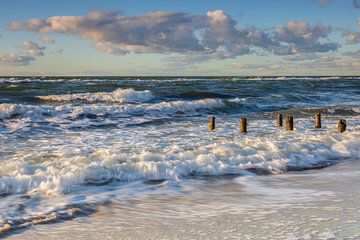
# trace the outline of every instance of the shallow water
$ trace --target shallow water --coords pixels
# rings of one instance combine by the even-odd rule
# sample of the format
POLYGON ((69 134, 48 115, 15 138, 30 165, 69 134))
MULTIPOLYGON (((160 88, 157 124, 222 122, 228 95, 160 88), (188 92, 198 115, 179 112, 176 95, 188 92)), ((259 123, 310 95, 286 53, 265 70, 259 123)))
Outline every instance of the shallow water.
MULTIPOLYGON (((39 223, 78 220, 78 224, 96 215, 96 224, 108 224, 107 220, 102 221, 102 211, 121 208, 116 214, 129 214, 140 211, 136 218, 151 222, 151 218, 162 218, 164 211, 170 219, 192 220, 222 216, 230 211, 236 214, 260 214, 259 207, 263 205, 263 199, 257 199, 258 195, 270 195, 264 201, 271 206, 282 200, 284 193, 289 201, 283 204, 284 208, 295 201, 313 202, 317 199, 332 199, 333 193, 316 189, 302 190, 291 184, 290 170, 304 170, 346 163, 358 164, 360 149, 360 79, 355 77, 332 78, 316 77, 298 78, 294 77, 254 79, 247 78, 26 78, 0 78, 0 226, 11 227, 11 234, 20 234, 39 223), (287 132, 274 126, 278 111, 295 116, 295 132, 287 132), (285 188, 275 189, 261 181, 276 181, 283 176, 289 177, 283 182, 292 185, 285 188), (336 133, 336 124, 340 117, 348 120, 348 131, 343 134, 336 133), (239 117, 247 117, 249 121, 248 134, 240 134, 238 130, 239 117), (315 112, 322 112, 323 128, 318 131, 313 128, 313 116, 315 112), (207 117, 215 114, 217 127, 215 132, 207 132, 207 117), (253 203, 239 210, 231 203, 238 197, 243 201, 253 203), (251 197, 237 196, 251 188, 251 197), (154 209, 147 210, 149 202, 153 202, 154 209), (207 198, 215 200, 201 204, 207 198)), ((118 222, 122 231, 127 231, 125 226, 131 227, 128 217, 125 222, 118 222)), ((311 170, 315 177, 324 170, 311 170)), ((230 231, 222 236, 233 236, 230 231)))
POLYGON ((280 239, 296 240, 305 239, 360 239, 359 189, 356 184, 360 171, 360 160, 351 162, 343 162, 325 169, 300 172, 294 172, 278 175, 253 175, 190 179, 179 182, 166 181, 156 185, 129 184, 114 190, 111 202, 94 207, 95 211, 70 220, 60 221, 56 224, 34 225, 23 231, 15 231, 8 239, 74 239, 98 239, 102 238, 109 239, 280 239), (135 187, 137 191, 129 191, 135 187))

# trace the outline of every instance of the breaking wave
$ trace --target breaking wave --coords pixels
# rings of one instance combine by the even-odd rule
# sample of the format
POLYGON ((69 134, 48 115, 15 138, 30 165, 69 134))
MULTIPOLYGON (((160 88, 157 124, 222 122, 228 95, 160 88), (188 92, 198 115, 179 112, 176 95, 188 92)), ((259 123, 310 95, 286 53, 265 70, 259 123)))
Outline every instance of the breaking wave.
POLYGON ((135 104, 119 105, 103 105, 99 104, 76 106, 68 104, 58 106, 46 105, 32 105, 10 104, 0 104, 0 120, 18 117, 29 117, 33 119, 57 115, 64 118, 77 118, 81 116, 93 115, 94 116, 120 115, 124 116, 144 114, 155 116, 170 116, 177 113, 191 114, 198 110, 224 107, 225 105, 223 101, 219 99, 200 99, 202 100, 186 101, 177 101, 154 103, 153 104, 147 103, 133 105, 135 104))
POLYGON ((350 132, 341 135, 336 134, 307 136, 303 135, 289 142, 289 136, 285 136, 276 141, 263 137, 248 138, 246 141, 223 139, 208 145, 203 145, 187 150, 178 145, 174 145, 161 151, 141 150, 129 152, 118 150, 115 145, 110 149, 100 149, 89 154, 85 154, 68 157, 69 153, 65 153, 37 164, 27 161, 12 159, 2 163, 0 167, 0 195, 5 195, 35 192, 50 196, 73 192, 79 185, 96 184, 104 184, 112 181, 129 182, 139 180, 181 179, 194 175, 209 175, 240 174, 247 170, 253 171, 254 169, 268 173, 280 173, 292 169, 306 169, 319 164, 329 164, 340 159, 351 159, 360 156, 359 132, 350 132))
POLYGON ((123 103, 139 103, 146 102, 154 98, 154 95, 149 90, 141 91, 136 91, 132 88, 127 89, 118 89, 112 92, 106 92, 84 93, 67 94, 61 95, 38 96, 36 97, 44 101, 59 102, 73 102, 80 101, 92 103, 97 102, 123 103))

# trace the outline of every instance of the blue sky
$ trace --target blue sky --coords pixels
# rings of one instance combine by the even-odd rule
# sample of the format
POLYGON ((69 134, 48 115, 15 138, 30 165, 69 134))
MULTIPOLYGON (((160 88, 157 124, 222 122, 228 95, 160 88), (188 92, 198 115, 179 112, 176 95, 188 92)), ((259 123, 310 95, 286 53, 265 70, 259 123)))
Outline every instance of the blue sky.
POLYGON ((43 0, 2 0, 0 11, 0 75, 340 75, 360 75, 360 1, 354 0, 231 0, 201 0, 197 1, 181 0, 96 0, 47 1, 43 0))

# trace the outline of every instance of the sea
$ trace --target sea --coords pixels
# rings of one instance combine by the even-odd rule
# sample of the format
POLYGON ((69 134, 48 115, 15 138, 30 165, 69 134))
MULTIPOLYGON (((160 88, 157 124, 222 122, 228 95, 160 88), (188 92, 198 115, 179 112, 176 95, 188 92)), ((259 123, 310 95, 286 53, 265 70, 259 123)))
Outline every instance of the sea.
POLYGON ((188 239, 338 239, 360 239, 360 211, 356 202, 360 195, 357 189, 360 173, 360 76, 324 77, 318 76, 296 77, 103 77, 0 77, 0 237, 15 239, 188 239), (277 113, 282 113, 284 118, 290 115, 294 118, 294 132, 277 126, 277 113), (241 133, 239 129, 240 118, 248 118, 247 133, 241 133), (337 124, 340 119, 346 119, 347 127, 344 133, 338 133, 337 124), (314 113, 321 113, 322 128, 314 128, 314 113), (332 215, 336 211, 341 214, 346 212, 347 206, 355 216, 351 218, 332 215), (210 116, 215 116, 216 126, 214 131, 207 130, 210 116), (323 216, 322 207, 328 207, 333 212, 323 216), (352 194, 352 198, 345 198, 341 191, 352 194), (319 225, 311 225, 313 219, 319 225))

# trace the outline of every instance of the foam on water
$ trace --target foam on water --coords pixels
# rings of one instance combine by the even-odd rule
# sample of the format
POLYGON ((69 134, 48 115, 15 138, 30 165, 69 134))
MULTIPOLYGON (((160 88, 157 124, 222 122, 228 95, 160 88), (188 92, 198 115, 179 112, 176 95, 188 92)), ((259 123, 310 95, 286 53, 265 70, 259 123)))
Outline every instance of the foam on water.
POLYGON ((21 106, 13 104, 0 104, 0 120, 14 117, 16 115, 24 113, 25 110, 21 106))
POLYGON ((91 102, 108 102, 112 103, 145 102, 150 100, 154 98, 153 94, 149 90, 141 91, 136 91, 132 88, 127 89, 118 89, 112 92, 81 93, 74 94, 56 95, 38 96, 37 98, 45 101, 64 102, 80 101, 91 102))
POLYGON ((245 170, 257 169, 261 172, 280 173, 290 168, 305 169, 317 164, 328 163, 341 159, 350 159, 358 157, 360 152, 359 132, 349 132, 342 135, 335 134, 317 135, 278 136, 278 140, 261 137, 237 137, 231 140, 224 138, 211 143, 204 141, 195 148, 189 149, 189 145, 174 144, 162 149, 153 150, 147 148, 122 151, 124 146, 113 143, 112 148, 100 148, 89 153, 69 152, 58 152, 56 156, 46 158, 40 163, 34 164, 32 159, 39 157, 39 150, 25 155, 21 152, 3 162, 0 168, 0 195, 16 194, 31 192, 40 192, 47 196, 69 193, 79 185, 94 184, 102 184, 113 180, 124 182, 139 180, 180 179, 195 175, 211 175, 240 174, 245 170))
POLYGON ((7 157, 0 166, 0 196, 3 197, 2 203, 8 206, 1 211, 0 226, 8 222, 16 228, 73 216, 74 212, 85 211, 81 206, 97 205, 111 200, 111 195, 104 186, 113 184, 118 185, 141 180, 157 180, 182 181, 194 176, 217 176, 227 174, 250 174, 246 171, 253 172, 279 174, 291 169, 302 169, 311 168, 319 164, 330 164, 339 160, 356 160, 360 154, 359 129, 341 135, 334 133, 320 133, 278 134, 273 137, 252 135, 246 136, 218 136, 210 141, 207 135, 201 136, 188 143, 180 143, 181 139, 176 140, 170 145, 159 147, 151 139, 147 140, 136 131, 130 141, 141 141, 130 149, 127 142, 112 141, 111 146, 105 147, 106 143, 94 148, 95 140, 99 141, 98 136, 92 141, 81 135, 76 137, 60 136, 55 140, 46 141, 39 139, 44 145, 33 150, 25 149, 19 149, 17 153, 7 157), (27 212, 23 214, 17 203, 26 206, 27 212), (58 151, 50 150, 60 144, 63 146, 58 151), (68 145, 72 140, 74 145, 68 145))
POLYGON ((133 104, 111 105, 106 105, 99 103, 88 105, 76 106, 78 105, 66 104, 57 106, 49 105, 33 105, 11 104, 0 104, 0 120, 12 118, 27 118, 32 121, 41 120, 41 121, 50 116, 58 117, 66 121, 70 118, 74 119, 91 114, 96 116, 117 115, 127 116, 134 115, 148 115, 160 117, 170 116, 177 113, 189 114, 193 114, 195 111, 203 109, 210 109, 224 107, 225 105, 223 101, 219 99, 200 99, 202 100, 186 101, 177 101, 153 103, 133 104))
POLYGON ((134 193, 131 183, 136 185, 137 191, 144 181, 159 180, 174 183, 194 180, 198 176, 218 176, 230 174, 242 175, 263 174, 280 174, 292 170, 301 170, 322 167, 342 161, 357 160, 360 155, 359 99, 355 81, 332 78, 278 77, 253 78, 224 77, 220 78, 194 78, 128 79, 118 80, 62 78, 1 78, 0 84, 6 87, 16 83, 20 87, 16 90, 0 90, 1 98, 8 103, 0 103, 0 229, 7 222, 11 222, 11 226, 27 226, 31 223, 39 223, 73 215, 84 206, 91 206, 111 201, 111 191, 129 185, 128 193, 134 193), (287 132, 274 126, 275 117, 278 111, 294 116, 295 132, 287 132), (321 112, 323 116, 323 129, 314 130, 312 117, 314 112, 321 112), (338 119, 345 117, 348 121, 348 130, 343 134, 338 134, 335 127, 338 119), (239 118, 244 116, 249 119, 248 134, 240 134, 238 130, 239 118), (210 114, 216 116, 216 131, 207 132, 207 120, 210 114), (298 88, 290 89, 286 80, 292 81, 298 88), (336 88, 340 85, 341 91, 336 88))

